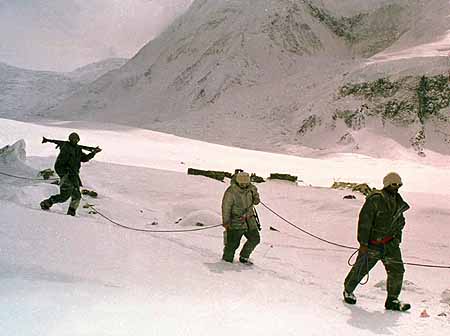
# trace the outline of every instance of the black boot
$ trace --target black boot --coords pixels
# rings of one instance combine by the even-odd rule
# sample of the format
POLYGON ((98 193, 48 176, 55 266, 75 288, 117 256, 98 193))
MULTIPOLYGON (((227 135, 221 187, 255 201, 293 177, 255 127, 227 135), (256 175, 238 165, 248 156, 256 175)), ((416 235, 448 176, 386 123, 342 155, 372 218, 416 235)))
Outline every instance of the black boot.
POLYGON ((76 212, 76 209, 69 207, 67 213, 67 215, 75 216, 76 212))
POLYGON ((388 297, 385 303, 385 308, 386 310, 401 311, 406 311, 410 309, 411 307, 411 305, 407 303, 404 303, 400 301, 396 298, 390 298, 388 297))
POLYGON ((351 304, 356 304, 356 298, 354 294, 345 290, 344 290, 343 294, 344 300, 346 303, 351 304))
POLYGON ((53 204, 50 199, 47 199, 43 200, 40 204, 42 210, 49 210, 50 208, 53 204))
POLYGON ((250 259, 244 257, 240 257, 239 260, 240 263, 250 266, 253 265, 253 262, 249 260, 250 259))

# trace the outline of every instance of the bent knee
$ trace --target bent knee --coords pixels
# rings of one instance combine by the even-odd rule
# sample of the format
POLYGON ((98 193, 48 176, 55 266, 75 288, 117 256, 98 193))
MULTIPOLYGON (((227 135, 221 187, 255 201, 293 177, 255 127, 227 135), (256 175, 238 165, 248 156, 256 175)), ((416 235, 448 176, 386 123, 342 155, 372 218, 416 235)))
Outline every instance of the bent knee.
POLYGON ((256 236, 254 236, 249 239, 250 242, 251 240, 251 243, 255 245, 255 246, 259 244, 261 240, 259 234, 256 236))

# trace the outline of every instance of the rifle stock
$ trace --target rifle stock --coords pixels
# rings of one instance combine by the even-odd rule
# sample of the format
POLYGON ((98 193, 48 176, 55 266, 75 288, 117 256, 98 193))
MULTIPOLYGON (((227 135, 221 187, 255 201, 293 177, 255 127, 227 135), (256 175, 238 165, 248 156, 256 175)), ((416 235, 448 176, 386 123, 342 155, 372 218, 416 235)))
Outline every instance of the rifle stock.
MULTIPOLYGON (((68 143, 68 141, 58 140, 53 139, 49 139, 45 137, 43 137, 42 143, 51 143, 56 144, 56 148, 60 148, 61 147, 66 143, 68 143)), ((92 152, 100 152, 101 150, 98 146, 96 147, 92 147, 81 145, 76 145, 79 147, 84 150, 92 152)))

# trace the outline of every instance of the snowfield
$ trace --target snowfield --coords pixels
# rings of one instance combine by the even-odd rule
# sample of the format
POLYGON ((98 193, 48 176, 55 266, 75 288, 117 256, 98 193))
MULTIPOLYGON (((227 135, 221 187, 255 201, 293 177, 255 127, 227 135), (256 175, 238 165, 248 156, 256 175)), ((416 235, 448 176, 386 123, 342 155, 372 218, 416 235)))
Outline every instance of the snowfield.
POLYGON ((0 147, 11 146, 0 152, 0 173, 34 178, 40 169, 52 167, 58 151, 50 144, 40 144, 41 136, 63 139, 74 129, 80 134, 82 144, 102 147, 104 151, 80 170, 86 188, 95 190, 100 195, 96 199, 85 196, 76 218, 65 215, 67 204, 54 206, 49 213, 39 209, 39 202, 58 189, 48 182, 26 180, 0 175, 0 334, 11 336, 215 335, 349 335, 445 335, 450 325, 450 288, 448 277, 450 270, 407 266, 402 298, 413 305, 408 313, 385 312, 384 308, 385 290, 385 272, 380 263, 371 273, 368 284, 357 289, 357 306, 348 306, 342 302, 343 280, 349 269, 346 262, 352 251, 325 244, 302 233, 273 215, 262 204, 257 207, 263 228, 262 241, 253 254, 254 267, 225 263, 220 260, 223 244, 222 229, 218 227, 196 232, 174 233, 148 233, 126 230, 83 207, 86 202, 114 221, 137 229, 160 230, 180 230, 220 224, 220 207, 222 195, 229 183, 186 174, 187 167, 232 171, 238 167, 266 178, 272 171, 298 175, 301 182, 268 181, 257 185, 263 202, 291 222, 317 235, 342 244, 356 246, 356 221, 365 196, 346 190, 329 189, 333 180, 367 183, 380 188, 382 177, 389 171, 398 171, 405 181, 402 194, 412 207, 406 214, 407 225, 404 231, 403 252, 405 262, 450 265, 449 191, 450 177, 446 174, 448 157, 428 155, 427 162, 412 161, 403 147, 393 142, 391 150, 404 160, 390 160, 351 154, 336 154, 319 158, 309 158, 253 151, 210 144, 155 132, 112 125, 74 123, 34 124, 0 119, 0 147), (357 200, 343 200, 347 194, 354 194, 357 200), (425 309, 429 317, 420 317, 425 309), (280 231, 269 230, 270 225, 280 231))
POLYGON ((339 100, 339 89, 345 84, 408 76, 448 74, 450 43, 450 2, 439 0, 305 0, 227 1, 193 0, 151 1, 96 1, 109 11, 87 11, 76 17, 78 5, 70 2, 56 6, 45 0, 24 12, 29 23, 17 26, 16 6, 7 5, 0 26, 12 29, 9 37, 27 34, 27 39, 14 39, 13 60, 24 65, 30 56, 38 69, 53 59, 45 55, 64 55, 52 67, 71 69, 79 55, 108 57, 117 52, 94 40, 109 35, 111 45, 120 45, 119 55, 150 40, 122 67, 124 60, 101 61, 65 74, 25 70, 0 64, 0 298, 0 336, 227 336, 231 335, 280 336, 376 335, 443 336, 450 330, 450 195, 448 111, 443 88, 441 118, 425 124, 412 122, 408 127, 369 118, 362 128, 337 117, 338 110, 363 113, 363 104, 354 97, 339 100), (367 284, 356 289, 357 304, 351 307, 342 301, 343 284, 354 249, 338 247, 310 237, 297 228, 339 244, 356 247, 357 216, 365 198, 355 191, 331 189, 333 182, 357 182, 380 188, 385 174, 395 170, 403 179, 402 195, 412 208, 407 212, 402 247, 406 270, 401 298, 413 306, 406 314, 384 310, 386 275, 381 263, 371 271, 367 284), (221 198, 229 183, 187 174, 188 168, 233 172, 237 167, 266 178, 272 173, 287 173, 299 177, 297 184, 273 179, 257 185, 263 203, 257 206, 262 226, 261 243, 252 255, 253 267, 222 262, 221 198), (52 168, 58 152, 52 144, 41 144, 42 137, 64 140, 73 131, 80 133, 82 145, 99 146, 104 150, 80 169, 85 188, 98 192, 97 198, 84 195, 76 217, 66 216, 68 204, 57 204, 47 212, 40 209, 39 202, 57 192, 58 186, 37 176, 42 169, 52 168), (178 18, 156 38, 145 29, 128 34, 123 24, 131 16, 161 30, 169 18, 178 18), (83 43, 71 43, 69 23, 77 18, 90 24, 78 28, 74 37, 82 37, 83 43), (426 128, 426 145, 418 157, 412 142, 426 128), (43 39, 55 46, 42 53, 43 39), (98 25, 104 27, 93 35, 86 33, 98 25), (66 41, 58 47, 54 35, 66 41), (20 57, 23 47, 34 49, 20 57))

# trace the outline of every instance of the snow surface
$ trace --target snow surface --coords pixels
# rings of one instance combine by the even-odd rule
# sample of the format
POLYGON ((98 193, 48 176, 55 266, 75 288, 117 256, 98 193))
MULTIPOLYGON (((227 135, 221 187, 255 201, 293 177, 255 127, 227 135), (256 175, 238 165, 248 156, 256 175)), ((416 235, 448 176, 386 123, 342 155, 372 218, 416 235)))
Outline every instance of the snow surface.
MULTIPOLYGON (((122 229, 81 207, 76 217, 65 216, 67 204, 54 206, 49 213, 39 209, 39 201, 58 190, 56 186, 45 182, 20 180, 0 175, 0 335, 16 336, 209 335, 423 335, 447 335, 450 324, 448 269, 428 269, 407 266, 402 298, 413 305, 408 313, 386 312, 383 307, 385 296, 385 272, 380 264, 371 272, 369 284, 357 289, 358 302, 356 306, 344 305, 341 295, 343 279, 348 271, 347 260, 351 251, 330 246, 306 236, 275 217, 261 205, 257 207, 263 227, 261 244, 253 253, 254 267, 220 262, 223 241, 221 228, 189 233, 141 233, 122 229), (419 317, 425 309, 430 317, 419 317), (268 230, 271 225, 280 232, 268 230)), ((83 201, 94 205, 102 213, 118 222, 132 227, 157 230, 196 228, 199 222, 207 226, 220 224, 220 202, 228 183, 185 174, 188 167, 234 171, 238 167, 265 177, 271 172, 283 172, 298 175, 303 182, 296 184, 279 181, 269 181, 258 185, 262 201, 294 223, 320 236, 347 245, 355 245, 357 214, 364 200, 363 195, 355 194, 357 200, 342 200, 350 191, 329 189, 333 180, 364 182, 379 187, 383 176, 391 170, 398 171, 404 180, 403 195, 411 205, 404 234, 403 251, 405 262, 449 264, 449 203, 447 158, 438 156, 426 164, 411 161, 401 145, 392 143, 392 150, 402 155, 403 160, 390 160, 350 154, 336 155, 315 159, 253 151, 211 144, 151 131, 114 125, 75 123, 34 124, 0 119, 0 147, 10 146, 0 153, 0 172, 34 177, 40 169, 52 167, 57 152, 51 144, 40 144, 41 136, 63 139, 73 130, 79 132, 82 144, 102 146, 103 150, 93 161, 83 165, 81 176, 87 188, 96 190, 100 196, 96 199, 85 196, 83 201)))

